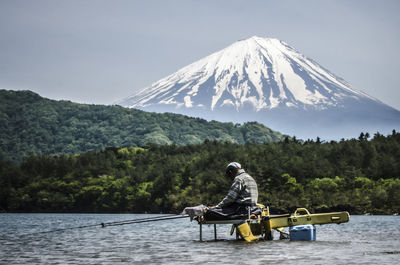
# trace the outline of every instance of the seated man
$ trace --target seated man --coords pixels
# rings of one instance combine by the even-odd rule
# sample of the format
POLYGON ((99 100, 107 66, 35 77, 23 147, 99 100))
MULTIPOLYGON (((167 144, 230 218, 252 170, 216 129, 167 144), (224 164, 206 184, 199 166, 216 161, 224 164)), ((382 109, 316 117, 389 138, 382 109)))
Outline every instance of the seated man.
POLYGON ((216 206, 212 207, 206 212, 205 217, 206 220, 216 220, 239 219, 245 217, 247 217, 249 208, 251 212, 259 209, 256 206, 258 198, 258 192, 257 185, 254 179, 242 169, 240 164, 236 162, 232 162, 227 166, 226 171, 226 176, 234 180, 232 185, 225 198, 216 206))
MULTIPOLYGON (((261 213, 260 209, 256 206, 258 198, 258 190, 257 185, 254 179, 242 169, 240 164, 236 162, 231 162, 226 168, 226 176, 234 180, 232 185, 225 198, 216 206, 210 207, 204 216, 206 220, 212 220, 247 219, 249 212, 256 215, 261 213)), ((238 225, 238 229, 244 239, 248 240, 255 240, 255 238, 252 234, 246 221, 238 225)))

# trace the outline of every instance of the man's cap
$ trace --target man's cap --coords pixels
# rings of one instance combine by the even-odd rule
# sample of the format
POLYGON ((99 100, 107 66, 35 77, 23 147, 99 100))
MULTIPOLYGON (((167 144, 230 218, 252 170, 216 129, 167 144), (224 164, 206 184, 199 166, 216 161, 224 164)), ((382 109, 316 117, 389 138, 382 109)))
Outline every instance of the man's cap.
POLYGON ((229 168, 241 169, 241 165, 237 162, 231 162, 231 164, 230 162, 226 168, 226 170, 231 169, 229 168))

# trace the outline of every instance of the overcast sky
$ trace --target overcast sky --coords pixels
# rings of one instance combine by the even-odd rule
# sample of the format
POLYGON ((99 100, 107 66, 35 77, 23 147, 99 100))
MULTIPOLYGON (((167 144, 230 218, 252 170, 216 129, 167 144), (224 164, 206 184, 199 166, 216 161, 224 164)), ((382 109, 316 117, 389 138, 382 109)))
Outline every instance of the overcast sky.
POLYGON ((278 38, 348 82, 354 87, 400 110, 400 51, 400 0, 304 0, 260 1, 206 0, 176 0, 164 1, 146 0, 136 1, 67 0, 63 1, 51 0, 0 0, 0 88, 17 90, 28 89, 52 99, 64 99, 82 103, 111 104, 117 100, 131 95, 134 91, 145 87, 189 64, 224 48, 238 40, 254 36, 278 38))

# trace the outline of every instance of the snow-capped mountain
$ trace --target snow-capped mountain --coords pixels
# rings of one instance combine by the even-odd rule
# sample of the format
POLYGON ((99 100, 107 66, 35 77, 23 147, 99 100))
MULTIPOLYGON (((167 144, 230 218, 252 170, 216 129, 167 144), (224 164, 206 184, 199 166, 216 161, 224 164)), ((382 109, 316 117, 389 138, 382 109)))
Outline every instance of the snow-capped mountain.
POLYGON ((319 136, 326 139, 334 139, 354 137, 362 131, 378 132, 384 133, 400 127, 400 112, 353 88, 346 82, 280 40, 267 38, 253 37, 235 43, 226 48, 189 65, 141 90, 129 97, 118 102, 122 106, 139 108, 144 110, 160 112, 173 112, 210 119, 235 122, 258 121, 276 130, 305 139, 319 136))

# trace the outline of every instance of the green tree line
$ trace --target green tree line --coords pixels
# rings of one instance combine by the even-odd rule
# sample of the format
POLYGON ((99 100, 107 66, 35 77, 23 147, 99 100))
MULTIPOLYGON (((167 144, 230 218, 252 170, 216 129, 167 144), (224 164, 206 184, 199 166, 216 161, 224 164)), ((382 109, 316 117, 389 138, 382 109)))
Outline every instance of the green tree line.
POLYGON ((261 144, 251 143, 240 144, 207 140, 200 144, 183 146, 173 145, 150 145, 142 147, 108 148, 101 151, 92 151, 76 155, 36 155, 28 158, 18 165, 2 160, 0 168, 0 206, 3 211, 12 212, 84 212, 179 213, 184 207, 202 204, 214 205, 222 199, 231 185, 231 181, 224 176, 225 165, 232 161, 238 161, 256 179, 259 189, 259 202, 270 206, 272 213, 290 212, 299 207, 305 207, 314 212, 346 210, 353 214, 371 213, 378 214, 387 214, 400 213, 400 134, 394 131, 391 135, 385 136, 376 133, 372 138, 367 134, 361 134, 359 139, 325 142, 319 140, 302 142, 287 138, 282 142, 261 144))
POLYGON ((242 144, 248 142, 262 143, 267 142, 277 142, 285 139, 283 135, 255 122, 246 123, 242 125, 238 124, 217 122, 170 113, 162 114, 146 112, 139 110, 113 106, 79 104, 67 101, 57 101, 43 98, 30 91, 20 91, 0 90, 0 160, 8 160, 19 162, 30 155, 45 154, 73 154, 96 150, 102 150, 108 147, 139 147, 151 143, 162 145, 174 144, 178 145, 199 144, 207 139, 242 144))

